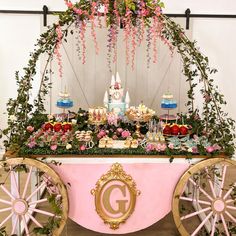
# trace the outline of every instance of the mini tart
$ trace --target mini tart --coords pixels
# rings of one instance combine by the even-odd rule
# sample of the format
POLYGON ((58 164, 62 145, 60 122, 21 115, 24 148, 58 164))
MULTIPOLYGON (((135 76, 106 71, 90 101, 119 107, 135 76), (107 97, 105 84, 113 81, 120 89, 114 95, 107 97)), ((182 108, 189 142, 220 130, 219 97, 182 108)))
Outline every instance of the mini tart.
POLYGON ((126 140, 124 143, 124 147, 126 148, 130 148, 131 144, 131 141, 130 140, 126 140))
POLYGON ((131 143, 131 148, 138 148, 139 142, 138 144, 138 140, 133 140, 131 143))

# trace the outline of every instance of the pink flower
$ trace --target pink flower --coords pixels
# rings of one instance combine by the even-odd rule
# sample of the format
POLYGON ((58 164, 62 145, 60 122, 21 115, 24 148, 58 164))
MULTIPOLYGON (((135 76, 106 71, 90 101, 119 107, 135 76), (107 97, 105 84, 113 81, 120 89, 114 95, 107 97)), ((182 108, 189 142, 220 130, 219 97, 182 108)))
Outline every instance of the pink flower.
POLYGON ((86 150, 86 148, 83 144, 80 148, 81 152, 82 151, 86 150))
POLYGON ((221 150, 221 148, 218 144, 214 144, 213 146, 214 150, 221 150))
POLYGON ((30 148, 32 148, 36 146, 36 142, 34 141, 32 141, 26 145, 30 148))
POLYGON ((119 119, 118 115, 113 113, 109 113, 107 116, 107 120, 109 125, 112 125, 117 126, 118 125, 118 121, 119 119))
POLYGON ((161 144, 160 149, 160 151, 164 152, 165 151, 167 147, 166 144, 161 144))
POLYGON ((55 144, 53 145, 51 145, 50 148, 53 152, 54 151, 56 150, 58 146, 55 144))
POLYGON ((28 132, 32 133, 34 131, 34 127, 33 126, 29 126, 26 128, 28 132))
POLYGON ((117 128, 117 131, 120 135, 123 131, 123 129, 121 128, 117 128))
POLYGON ((117 140, 118 139, 117 135, 113 135, 112 138, 113 140, 117 140))
POLYGON ((146 149, 147 152, 153 151, 154 149, 154 148, 153 144, 149 144, 151 143, 147 144, 146 149))
POLYGON ((99 134, 97 134, 97 138, 100 139, 103 137, 99 134))
POLYGON ((206 151, 209 153, 211 153, 215 151, 214 147, 212 146, 208 146, 207 148, 206 146, 206 151))
POLYGON ((73 6, 72 2, 67 2, 66 4, 68 8, 71 8, 73 6))
POLYGON ((171 149, 174 149, 174 144, 173 143, 169 143, 168 147, 171 149))
POLYGON ((192 153, 197 154, 198 152, 198 148, 196 147, 192 147, 192 153))
POLYGON ((103 137, 107 135, 105 134, 107 134, 105 130, 101 130, 99 133, 100 136, 103 137))
POLYGON ((80 9, 76 9, 75 11, 78 15, 82 15, 83 11, 80 9))
POLYGON ((130 131, 126 130, 124 131, 123 131, 121 135, 123 137, 121 138, 126 138, 131 136, 131 135, 130 131))

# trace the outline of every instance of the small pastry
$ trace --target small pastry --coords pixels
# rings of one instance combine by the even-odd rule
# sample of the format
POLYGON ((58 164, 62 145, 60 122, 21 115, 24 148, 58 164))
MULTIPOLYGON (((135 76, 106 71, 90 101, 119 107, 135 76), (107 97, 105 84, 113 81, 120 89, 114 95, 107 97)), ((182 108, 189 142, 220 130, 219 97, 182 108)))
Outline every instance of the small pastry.
POLYGON ((138 144, 138 140, 133 140, 131 143, 131 148, 138 148, 139 142, 138 144))

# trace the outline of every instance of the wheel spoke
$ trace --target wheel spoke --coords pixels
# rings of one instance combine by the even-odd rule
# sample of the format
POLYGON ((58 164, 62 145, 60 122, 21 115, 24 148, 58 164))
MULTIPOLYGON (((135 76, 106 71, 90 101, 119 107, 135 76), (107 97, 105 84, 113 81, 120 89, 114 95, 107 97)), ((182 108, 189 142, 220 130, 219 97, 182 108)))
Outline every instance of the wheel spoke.
POLYGON ((235 218, 227 211, 224 212, 228 215, 229 219, 230 217, 232 221, 234 221, 235 224, 236 222, 236 218, 235 218))
POLYGON ((206 192, 205 190, 204 190, 198 185, 190 178, 189 177, 189 181, 201 191, 210 201, 213 201, 212 197, 207 193, 206 192))
POLYGON ((20 198, 19 189, 19 187, 17 183, 15 173, 13 169, 12 171, 12 167, 10 167, 11 173, 10 172, 11 178, 11 179, 13 182, 15 186, 14 192, 15 192, 17 196, 16 197, 16 198, 20 198))
POLYGON ((12 200, 15 200, 15 197, 7 190, 3 184, 1 184, 0 187, 12 200))
POLYGON ((27 213, 27 215, 38 227, 43 228, 43 227, 33 216, 29 213, 27 213))
POLYGON ((213 195, 215 199, 216 197, 216 193, 212 182, 210 178, 209 172, 207 167, 205 167, 205 171, 206 171, 209 177, 207 177, 211 190, 211 191, 213 195))
POLYGON ((30 202, 29 205, 39 204, 40 203, 47 202, 48 200, 49 199, 45 198, 37 201, 30 202))
POLYGON ((227 236, 231 236, 230 235, 228 231, 227 225, 226 224, 225 219, 223 215, 224 214, 220 214, 221 219, 224 227, 225 232, 227 236))
POLYGON ((29 231, 26 220, 25 216, 23 214, 22 218, 23 222, 26 235, 29 236, 29 231))
POLYGON ((12 207, 8 207, 10 208, 6 208, 0 209, 0 213, 12 210, 12 207))
POLYGON ((230 188, 224 196, 223 198, 224 200, 228 198, 228 197, 231 193, 235 187, 236 183, 234 183, 233 187, 230 188))
POLYGON ((15 215, 16 217, 12 230, 11 235, 14 235, 15 233, 16 227, 19 220, 19 216, 17 215, 15 215))
POLYGON ((9 217, 7 217, 1 222, 0 227, 1 227, 12 217, 14 213, 13 212, 9 215, 7 216, 9 217))
POLYGON ((196 199, 185 197, 180 197, 181 200, 189 201, 194 202, 201 203, 199 204, 211 205, 211 203, 206 201, 196 199))
POLYGON ((34 190, 27 198, 26 201, 29 201, 30 199, 31 198, 42 188, 44 187, 46 183, 44 182, 42 182, 39 187, 34 190))
POLYGON ((236 210, 236 207, 232 206, 227 206, 227 208, 232 210, 236 210))
POLYGON ((32 172, 33 167, 31 165, 30 170, 28 174, 26 182, 24 188, 22 196, 22 199, 24 199, 26 194, 30 179, 32 172))
POLYGON ((218 215, 217 217, 217 214, 215 214, 213 222, 211 229, 211 235, 209 236, 214 236, 215 232, 215 227, 218 215))
POLYGON ((205 208, 201 210, 195 212, 182 217, 181 216, 181 220, 184 220, 197 215, 204 212, 211 210, 211 207, 206 207, 208 208, 205 208))
POLYGON ((219 197, 223 196, 222 195, 223 190, 224 186, 225 178, 227 170, 227 166, 225 165, 223 169, 222 175, 222 179, 220 187, 219 197))
POLYGON ((198 235, 197 234, 199 231, 211 216, 212 216, 213 212, 211 211, 208 215, 196 229, 191 235, 192 236, 198 235))
POLYGON ((1 199, 0 198, 0 203, 3 203, 8 205, 12 205, 12 203, 8 201, 1 199))
POLYGON ((29 210, 33 211, 31 212, 36 212, 42 214, 53 217, 55 216, 55 214, 45 211, 37 209, 36 209, 29 207, 29 210))

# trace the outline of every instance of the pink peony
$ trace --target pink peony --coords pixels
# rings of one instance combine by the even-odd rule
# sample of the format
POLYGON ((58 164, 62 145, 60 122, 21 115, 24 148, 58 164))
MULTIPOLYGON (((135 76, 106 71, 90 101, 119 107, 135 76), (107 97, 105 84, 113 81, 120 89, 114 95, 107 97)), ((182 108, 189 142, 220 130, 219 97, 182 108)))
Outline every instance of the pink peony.
POLYGON ((131 136, 131 135, 130 131, 126 130, 124 131, 123 131, 121 135, 123 139, 124 138, 127 138, 131 136))
POLYGON ((102 137, 107 135, 105 134, 107 134, 105 130, 101 130, 99 133, 99 135, 102 137))
POLYGON ((215 151, 214 147, 212 146, 208 146, 207 148, 206 146, 206 151, 209 153, 211 153, 215 151))
POLYGON ((154 149, 154 148, 153 144, 149 144, 151 143, 147 144, 146 149, 147 152, 153 151, 154 149))
POLYGON ((55 144, 53 145, 51 145, 50 148, 53 152, 54 151, 56 150, 58 146, 55 144))
POLYGON ((29 126, 25 129, 29 132, 32 133, 34 131, 34 127, 33 126, 29 126))
POLYGON ((86 150, 86 148, 83 144, 80 148, 81 152, 82 151, 86 150))
POLYGON ((160 151, 164 152, 165 151, 167 147, 166 144, 161 144, 160 149, 160 151))
POLYGON ((174 144, 173 143, 169 143, 168 147, 171 149, 174 149, 174 144))

